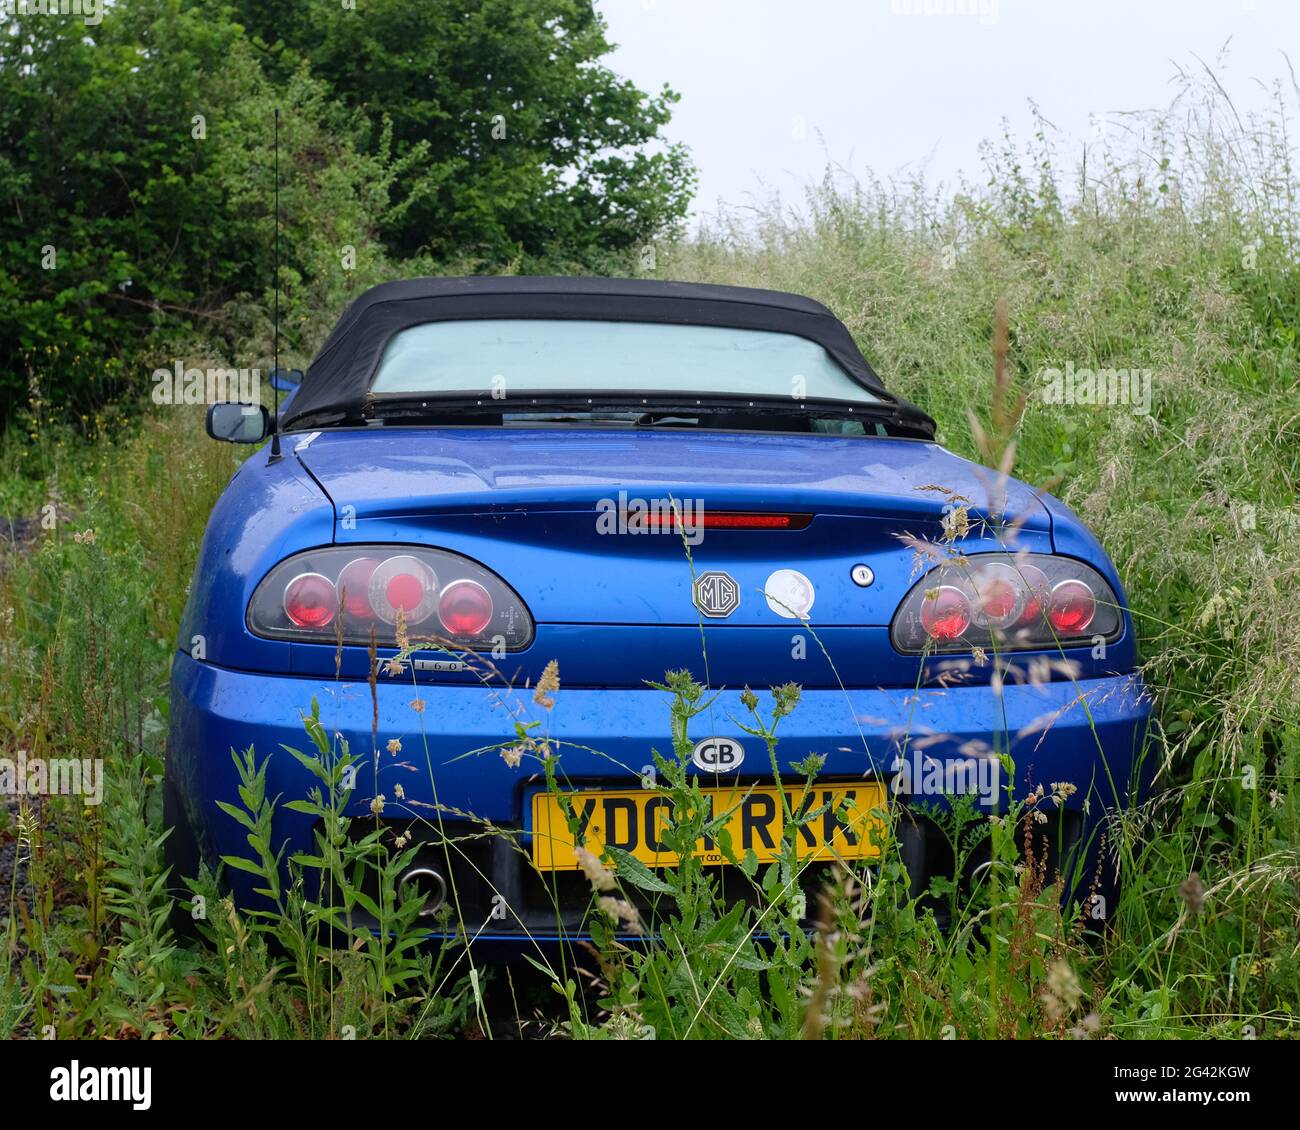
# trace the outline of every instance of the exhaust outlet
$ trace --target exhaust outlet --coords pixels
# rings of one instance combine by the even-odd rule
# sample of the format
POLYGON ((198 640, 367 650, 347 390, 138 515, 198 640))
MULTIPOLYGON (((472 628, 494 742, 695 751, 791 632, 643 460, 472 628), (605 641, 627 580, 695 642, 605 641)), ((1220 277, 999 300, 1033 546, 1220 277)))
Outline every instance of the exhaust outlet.
POLYGON ((399 892, 404 899, 422 893, 428 895, 425 902, 419 913, 419 917, 426 917, 435 913, 446 901, 447 890, 444 878, 438 871, 428 867, 416 866, 406 871, 399 880, 399 892))

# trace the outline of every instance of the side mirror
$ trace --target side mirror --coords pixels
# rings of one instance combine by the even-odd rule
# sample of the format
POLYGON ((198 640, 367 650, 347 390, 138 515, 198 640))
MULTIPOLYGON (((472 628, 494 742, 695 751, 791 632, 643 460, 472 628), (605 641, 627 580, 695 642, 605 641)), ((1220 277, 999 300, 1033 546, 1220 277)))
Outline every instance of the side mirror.
POLYGON ((229 402, 220 402, 211 405, 207 410, 206 425, 207 434, 214 439, 231 443, 250 444, 260 443, 270 434, 270 416, 265 406, 252 406, 229 402))
POLYGON ((302 380, 304 373, 300 370, 286 370, 278 368, 272 372, 270 381, 272 388, 282 392, 292 391, 298 387, 302 380))

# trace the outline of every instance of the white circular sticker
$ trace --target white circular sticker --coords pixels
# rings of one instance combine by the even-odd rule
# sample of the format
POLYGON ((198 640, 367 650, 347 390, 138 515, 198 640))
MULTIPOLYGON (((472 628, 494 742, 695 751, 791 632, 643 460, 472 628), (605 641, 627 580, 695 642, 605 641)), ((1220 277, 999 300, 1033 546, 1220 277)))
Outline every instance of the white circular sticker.
POLYGON ((716 773, 737 770, 745 758, 742 744, 735 739, 714 737, 697 742, 693 749, 692 759, 695 765, 704 771, 716 773))
POLYGON ((768 606, 781 617, 789 619, 806 619, 815 601, 815 590, 809 578, 800 572, 792 569, 782 569, 774 572, 769 576, 764 586, 764 590, 768 606))

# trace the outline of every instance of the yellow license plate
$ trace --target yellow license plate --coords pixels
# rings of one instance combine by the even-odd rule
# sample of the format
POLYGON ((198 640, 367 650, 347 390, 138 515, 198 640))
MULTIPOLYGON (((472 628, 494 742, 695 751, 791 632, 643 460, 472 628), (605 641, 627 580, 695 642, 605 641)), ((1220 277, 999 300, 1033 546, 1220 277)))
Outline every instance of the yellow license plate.
MULTIPOLYGON (((887 804, 884 784, 872 781, 813 787, 804 795, 802 785, 785 789, 787 803, 783 805, 779 790, 772 786, 700 789, 715 818, 726 813, 733 854, 741 860, 751 849, 762 863, 778 858, 787 811, 812 815, 794 833, 800 859, 861 859, 879 856, 885 839, 883 816, 887 804)), ((579 868, 575 851, 581 845, 599 858, 606 844, 623 849, 650 867, 676 865, 679 856, 663 848, 659 838, 671 818, 670 799, 654 790, 578 791, 568 794, 580 824, 580 844, 576 844, 557 796, 546 792, 535 794, 532 803, 532 854, 539 869, 568 870, 579 868)), ((727 863, 715 838, 697 843, 696 854, 707 864, 727 863)))

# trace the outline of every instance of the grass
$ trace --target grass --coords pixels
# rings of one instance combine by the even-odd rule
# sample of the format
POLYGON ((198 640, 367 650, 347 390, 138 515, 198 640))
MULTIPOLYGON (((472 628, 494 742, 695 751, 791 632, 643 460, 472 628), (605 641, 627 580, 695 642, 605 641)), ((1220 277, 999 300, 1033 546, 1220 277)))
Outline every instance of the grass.
MULTIPOLYGON (((0 443, 0 516, 19 543, 0 555, 0 755, 101 757, 108 768, 105 805, 53 797, 0 812, 0 844, 19 857, 26 884, 0 871, 0 1035, 318 1037, 532 1034, 584 1038, 1292 1036, 1300 992, 1300 600, 1300 401, 1297 185, 1286 135, 1295 91, 1279 87, 1274 115, 1242 121, 1214 87, 1188 83, 1174 114, 1126 121, 1136 141, 1128 151, 1091 150, 1077 168, 1062 170, 1045 127, 1024 150, 1008 139, 988 148, 988 184, 956 193, 827 177, 795 212, 772 200, 659 254, 659 275, 787 289, 820 298, 845 320, 889 384, 937 417, 945 446, 1050 488, 1084 516, 1114 559, 1127 585, 1165 738, 1159 796, 1116 829, 1126 883, 1109 932, 1092 938, 1060 902, 1015 819, 991 827, 959 809, 948 830, 959 854, 986 844, 996 866, 975 896, 944 890, 955 916, 945 932, 911 895, 897 854, 804 892, 792 829, 775 864, 735 859, 753 908, 724 896, 715 872, 690 860, 663 874, 614 858, 589 861, 597 958, 551 957, 523 972, 491 970, 456 948, 410 947, 414 926, 390 888, 402 848, 379 836, 359 848, 346 823, 331 818, 312 862, 332 900, 316 904, 291 884, 272 915, 237 916, 208 883, 205 945, 172 934, 161 860, 160 780, 168 665, 205 516, 234 467, 232 449, 204 441, 197 409, 171 408, 132 426, 109 421, 95 445, 75 444, 38 419, 0 443), (1150 370, 1150 407, 1045 403, 1044 373, 1070 368, 1150 370), (357 873, 376 876, 389 940, 325 947, 321 923, 346 931, 366 896, 357 873), (653 904, 667 927, 656 944, 626 948, 611 934, 653 904), (999 303, 1006 310, 1005 376, 995 397, 991 348, 999 303)), ((671 833, 684 845, 703 832, 704 809, 682 769, 686 720, 706 707, 710 693, 682 675, 668 676, 673 747, 656 760, 657 784, 684 815, 671 833)), ((321 814, 339 813, 347 752, 308 722, 301 755, 319 767, 321 814)), ((545 703, 531 704, 539 724, 502 735, 502 747, 563 785, 563 759, 547 740, 545 703)), ((782 718, 798 708, 798 687, 752 696, 751 732, 774 751, 782 718)), ((256 750, 243 753, 250 824, 264 819, 256 750)), ((1025 813, 1051 799, 1016 798, 1025 813)))

